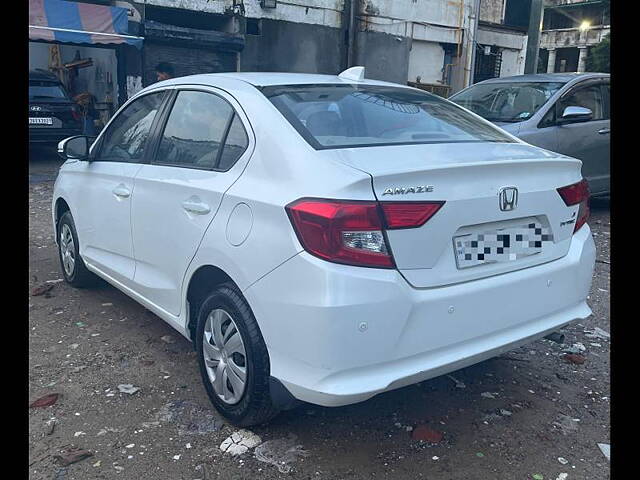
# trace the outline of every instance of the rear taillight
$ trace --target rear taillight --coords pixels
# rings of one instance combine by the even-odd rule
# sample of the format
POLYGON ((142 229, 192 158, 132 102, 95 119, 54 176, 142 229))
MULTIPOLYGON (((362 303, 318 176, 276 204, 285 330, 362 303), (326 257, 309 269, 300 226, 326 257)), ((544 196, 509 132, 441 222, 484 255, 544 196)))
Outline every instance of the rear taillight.
POLYGON ((580 229, 587 221, 590 215, 589 204, 589 196, 590 194, 587 180, 584 179, 579 182, 571 185, 559 188, 557 190, 567 206, 573 206, 579 204, 579 208, 575 225, 574 233, 580 229))
POLYGON ((426 223, 442 206, 445 203, 441 201, 439 202, 382 202, 381 205, 385 216, 387 229, 391 229, 414 228, 419 227, 426 223))
POLYGON ((285 207, 300 242, 306 251, 318 257, 332 262, 352 265, 383 268, 395 268, 395 262, 386 242, 384 233, 385 229, 413 228, 421 226, 441 207, 444 202, 398 202, 352 201, 316 199, 300 199, 285 207))

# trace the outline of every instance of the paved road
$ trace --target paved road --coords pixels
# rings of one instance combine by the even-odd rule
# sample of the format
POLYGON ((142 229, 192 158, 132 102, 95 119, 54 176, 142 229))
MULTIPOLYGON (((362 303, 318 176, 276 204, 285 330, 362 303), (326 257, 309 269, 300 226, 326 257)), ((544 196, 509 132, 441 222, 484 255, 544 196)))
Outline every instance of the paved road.
MULTIPOLYGON (((565 472, 568 480, 609 479, 609 465, 596 443, 609 443, 609 340, 586 336, 595 326, 609 332, 609 213, 607 200, 594 202, 591 224, 598 247, 598 261, 589 302, 595 314, 584 322, 565 328, 566 346, 542 340, 499 357, 445 376, 378 396, 366 402, 342 408, 324 408, 306 405, 277 417, 270 425, 251 429, 263 442, 263 446, 237 457, 221 451, 220 444, 237 429, 221 420, 210 405, 199 379, 196 358, 188 342, 150 312, 107 284, 88 290, 76 290, 60 282, 46 295, 29 297, 30 358, 29 381, 31 400, 49 393, 62 394, 53 406, 30 410, 30 479, 268 479, 281 478, 312 479, 427 478, 431 480, 555 479, 565 472), (94 455, 63 469, 54 456, 71 447, 87 449, 94 455), (584 365, 570 364, 562 360, 562 350, 579 341, 586 347, 584 365), (432 433, 435 443, 413 440, 411 429, 423 425, 442 434, 432 433), (131 384, 141 389, 133 395, 119 392, 118 384, 131 384)), ((50 220, 51 191, 59 160, 33 156, 30 167, 30 288, 61 278, 50 220)))

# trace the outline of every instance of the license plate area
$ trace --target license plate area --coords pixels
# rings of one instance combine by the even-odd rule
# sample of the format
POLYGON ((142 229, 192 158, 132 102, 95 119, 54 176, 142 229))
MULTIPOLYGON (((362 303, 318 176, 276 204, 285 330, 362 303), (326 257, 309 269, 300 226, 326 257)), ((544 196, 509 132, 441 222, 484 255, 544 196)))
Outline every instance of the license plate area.
POLYGON ((30 117, 29 120, 29 125, 53 125, 53 118, 49 117, 30 117))
POLYGON ((527 220, 520 224, 501 227, 478 227, 472 232, 462 235, 453 238, 455 258, 458 270, 491 263, 512 262, 524 257, 540 254, 548 243, 553 241, 553 236, 549 228, 545 227, 538 220, 527 220))

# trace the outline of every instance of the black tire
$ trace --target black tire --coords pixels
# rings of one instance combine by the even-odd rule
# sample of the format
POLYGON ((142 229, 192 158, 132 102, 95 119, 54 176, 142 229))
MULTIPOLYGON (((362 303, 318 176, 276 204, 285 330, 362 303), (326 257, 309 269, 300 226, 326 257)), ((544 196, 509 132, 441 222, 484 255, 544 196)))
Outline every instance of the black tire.
POLYGON ((268 353, 265 343, 250 307, 235 285, 231 283, 224 283, 219 286, 207 297, 202 302, 198 310, 198 320, 196 332, 196 347, 201 377, 207 393, 212 403, 219 413, 235 425, 242 427, 252 426, 262 424, 270 420, 278 414, 279 410, 272 405, 269 386, 270 367, 268 353), (244 391, 238 403, 232 405, 220 399, 215 391, 207 373, 203 351, 204 332, 206 321, 210 313, 216 309, 223 309, 232 317, 237 327, 245 347, 247 377, 244 391))
POLYGON ((97 276, 88 270, 81 257, 79 251, 79 243, 75 226, 71 213, 67 210, 61 217, 58 223, 57 233, 58 251, 61 269, 65 281, 76 288, 83 288, 95 285, 97 281, 97 276), (62 234, 65 225, 68 226, 73 238, 73 247, 75 259, 75 263, 71 274, 67 273, 64 266, 62 250, 62 234))

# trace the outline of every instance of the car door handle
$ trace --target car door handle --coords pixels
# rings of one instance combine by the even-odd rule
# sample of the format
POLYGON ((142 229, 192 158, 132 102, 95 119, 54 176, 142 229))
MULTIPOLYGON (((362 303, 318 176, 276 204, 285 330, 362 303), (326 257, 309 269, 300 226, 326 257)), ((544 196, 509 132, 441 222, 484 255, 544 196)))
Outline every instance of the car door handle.
POLYGON ((610 132, 610 128, 603 128, 597 131, 598 134, 609 134, 610 132))
POLYGON ((125 186, 125 185, 121 184, 114 188, 113 190, 113 194, 121 198, 128 198, 131 194, 130 190, 125 186))
POLYGON ((200 215, 208 214, 211 210, 209 206, 205 203, 194 201, 187 200, 182 203, 182 208, 188 212, 195 214, 200 215))

